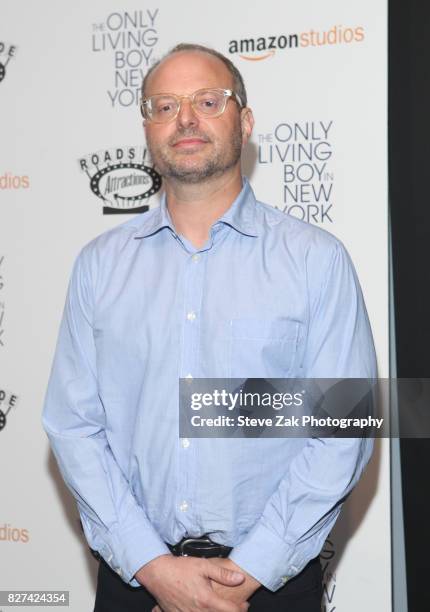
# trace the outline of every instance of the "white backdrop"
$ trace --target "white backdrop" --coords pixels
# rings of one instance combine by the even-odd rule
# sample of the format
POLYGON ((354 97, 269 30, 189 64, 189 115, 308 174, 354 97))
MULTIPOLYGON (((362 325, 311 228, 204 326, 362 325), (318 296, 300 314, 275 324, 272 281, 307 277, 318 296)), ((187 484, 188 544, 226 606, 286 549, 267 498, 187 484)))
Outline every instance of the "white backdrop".
MULTIPOLYGON (((267 0, 263 3, 219 1, 215 3, 121 0, 76 1, 72 2, 2 0, 0 11, 0 84, 0 408, 7 420, 0 419, 0 459, 2 467, 2 490, 0 500, 0 589, 70 589, 71 612, 92 610, 96 566, 83 541, 74 502, 60 480, 39 421, 71 265, 82 245, 99 233, 128 218, 131 213, 105 214, 107 207, 116 211, 157 203, 158 194, 138 198, 158 189, 157 177, 143 166, 148 164, 136 93, 148 65, 175 44, 184 41, 208 44, 228 55, 243 73, 256 120, 253 140, 247 151, 244 166, 259 199, 320 225, 342 239, 352 256, 362 284, 376 342, 380 376, 388 376, 388 312, 386 88, 386 3, 382 0, 347 2, 340 0, 267 0), (131 176, 132 187, 118 188, 121 176, 131 176), (130 164, 114 170, 115 163, 130 164), (110 160, 110 171, 101 175, 110 160)), ((351 497, 322 554, 326 583, 325 612, 357 612, 364 610, 391 611, 390 586, 389 445, 378 445, 367 473, 351 497)))

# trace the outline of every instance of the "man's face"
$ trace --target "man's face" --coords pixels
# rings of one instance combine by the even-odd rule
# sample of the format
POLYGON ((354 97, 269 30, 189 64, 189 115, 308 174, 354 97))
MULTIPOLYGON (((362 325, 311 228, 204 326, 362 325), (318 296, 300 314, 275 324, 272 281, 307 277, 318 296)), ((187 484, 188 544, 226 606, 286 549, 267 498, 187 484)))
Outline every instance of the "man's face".
MULTIPOLYGON (((252 115, 249 109, 240 111, 238 104, 229 98, 224 113, 218 117, 202 117, 194 112, 189 99, 183 99, 179 113, 175 120, 165 124, 145 123, 146 138, 153 162, 162 176, 184 183, 198 183, 215 176, 220 176, 235 166, 239 167, 242 146, 247 141, 252 129, 252 115)), ((183 52, 174 53, 159 65, 150 77, 145 92, 146 97, 162 93, 173 93, 177 95, 189 95, 202 88, 234 89, 232 76, 224 65, 218 58, 202 52, 183 52)))

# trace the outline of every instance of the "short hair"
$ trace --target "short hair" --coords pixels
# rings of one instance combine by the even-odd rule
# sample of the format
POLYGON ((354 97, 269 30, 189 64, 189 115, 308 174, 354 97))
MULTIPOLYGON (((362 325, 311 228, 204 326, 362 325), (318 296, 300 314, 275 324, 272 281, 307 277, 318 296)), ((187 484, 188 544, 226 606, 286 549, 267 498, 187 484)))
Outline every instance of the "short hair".
POLYGON ((159 66, 161 62, 175 53, 186 51, 196 51, 205 53, 213 56, 219 59, 226 67, 233 78, 234 90, 240 98, 244 107, 247 105, 247 95, 243 77, 233 62, 221 53, 212 48, 198 44, 188 43, 182 43, 178 44, 165 54, 162 58, 152 65, 145 75, 142 82, 141 91, 142 98, 145 98, 145 90, 148 80, 148 79, 155 69, 159 66))

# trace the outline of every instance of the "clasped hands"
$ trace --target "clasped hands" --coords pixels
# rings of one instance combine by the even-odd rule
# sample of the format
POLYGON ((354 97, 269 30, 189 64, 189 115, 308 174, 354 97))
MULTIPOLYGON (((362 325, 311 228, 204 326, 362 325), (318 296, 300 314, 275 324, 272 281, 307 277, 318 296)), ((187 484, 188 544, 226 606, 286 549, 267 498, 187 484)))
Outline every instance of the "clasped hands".
POLYGON ((260 587, 260 583, 240 568, 231 560, 227 558, 199 558, 182 556, 178 557, 168 554, 156 558, 141 568, 135 575, 136 579, 151 592, 159 604, 153 608, 152 612, 199 612, 203 610, 217 612, 246 612, 249 607, 247 601, 252 594, 260 587))

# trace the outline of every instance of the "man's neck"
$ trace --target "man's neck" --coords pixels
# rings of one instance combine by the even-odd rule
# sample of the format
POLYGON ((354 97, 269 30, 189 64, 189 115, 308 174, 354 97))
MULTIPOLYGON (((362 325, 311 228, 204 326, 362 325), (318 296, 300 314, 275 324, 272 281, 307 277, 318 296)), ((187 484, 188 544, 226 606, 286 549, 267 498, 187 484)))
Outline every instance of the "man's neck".
POLYGON ((197 248, 201 248, 207 241, 211 227, 230 207, 242 189, 242 178, 239 168, 230 174, 221 176, 198 184, 186 184, 165 180, 165 187, 168 210, 177 233, 182 235, 197 248))

